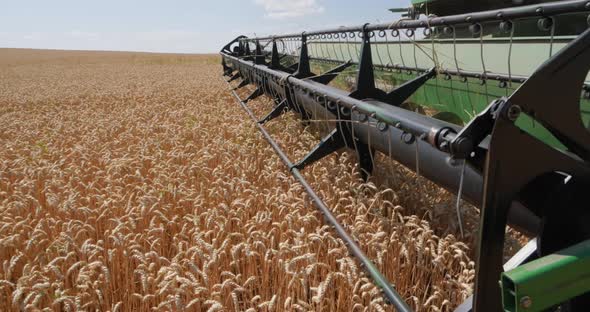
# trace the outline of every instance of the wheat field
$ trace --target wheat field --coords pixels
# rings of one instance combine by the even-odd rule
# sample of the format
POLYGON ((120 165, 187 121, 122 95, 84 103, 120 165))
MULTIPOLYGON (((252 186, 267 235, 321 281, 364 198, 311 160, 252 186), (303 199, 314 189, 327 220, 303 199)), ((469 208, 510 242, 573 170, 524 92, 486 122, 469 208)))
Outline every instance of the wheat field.
MULTIPOLYGON (((341 241, 318 212, 228 91, 217 56, 0 49, 0 294, 0 311, 393 311, 341 241)), ((454 213, 455 197, 379 155, 374 178, 363 184, 351 153, 343 152, 326 158, 304 170, 304 175, 364 250, 415 311, 450 311, 472 293, 477 210, 464 203, 466 237, 460 238, 454 213)), ((268 129, 294 161, 303 156, 317 141, 317 134, 291 112, 267 124, 268 129)), ((260 98, 249 103, 256 114, 261 117, 273 107, 267 99, 260 98)), ((252 90, 246 88, 239 92, 243 98, 252 90)))

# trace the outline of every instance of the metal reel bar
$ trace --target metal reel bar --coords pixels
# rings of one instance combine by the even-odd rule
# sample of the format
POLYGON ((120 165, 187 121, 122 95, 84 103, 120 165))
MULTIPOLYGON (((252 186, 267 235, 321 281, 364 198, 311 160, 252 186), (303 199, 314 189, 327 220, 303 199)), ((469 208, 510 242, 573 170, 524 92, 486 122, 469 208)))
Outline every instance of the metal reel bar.
POLYGON ((322 200, 315 192, 297 168, 292 163, 276 142, 259 122, 256 117, 248 107, 245 102, 241 100, 238 94, 233 89, 231 92, 256 125, 259 130, 265 139, 273 148, 282 161, 289 169, 291 173, 295 178, 304 188, 306 192, 311 198, 313 203, 324 216, 325 220, 329 223, 345 243, 351 253, 361 264, 361 265, 371 277, 375 283, 382 291, 384 298, 400 312, 412 312, 409 307, 389 282, 366 255, 350 235, 346 231, 322 200))

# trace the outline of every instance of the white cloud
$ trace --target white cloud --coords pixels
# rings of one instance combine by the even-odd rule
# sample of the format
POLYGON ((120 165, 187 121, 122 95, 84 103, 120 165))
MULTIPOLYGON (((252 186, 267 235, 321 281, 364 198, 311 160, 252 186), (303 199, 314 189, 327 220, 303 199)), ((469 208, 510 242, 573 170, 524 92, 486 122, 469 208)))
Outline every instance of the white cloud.
POLYGON ((263 6, 266 12, 267 17, 275 19, 279 19, 297 17, 303 16, 305 15, 322 13, 324 11, 324 7, 319 4, 317 0, 254 0, 256 4, 263 6))

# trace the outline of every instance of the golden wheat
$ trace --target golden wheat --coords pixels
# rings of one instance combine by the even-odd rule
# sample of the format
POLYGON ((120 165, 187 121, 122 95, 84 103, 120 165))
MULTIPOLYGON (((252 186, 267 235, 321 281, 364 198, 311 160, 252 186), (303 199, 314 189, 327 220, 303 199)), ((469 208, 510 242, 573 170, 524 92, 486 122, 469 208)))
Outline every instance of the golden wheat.
MULTIPOLYGON (((0 263, 0 310, 106 311, 392 311, 343 244, 312 207, 300 184, 296 184, 231 96, 221 78, 217 56, 166 55, 129 53, 0 50, 0 263)), ((454 197, 377 154, 378 167, 372 180, 363 184, 349 153, 343 152, 323 160, 305 170, 306 177, 361 246, 416 311, 450 311, 471 294, 474 271, 472 257, 477 216, 472 207, 465 205, 468 236, 459 241, 453 212, 454 197)), ((312 131, 306 131, 294 114, 287 114, 267 126, 293 160, 302 156, 317 140, 312 131)), ((259 117, 272 106, 262 98, 250 103, 259 117)))

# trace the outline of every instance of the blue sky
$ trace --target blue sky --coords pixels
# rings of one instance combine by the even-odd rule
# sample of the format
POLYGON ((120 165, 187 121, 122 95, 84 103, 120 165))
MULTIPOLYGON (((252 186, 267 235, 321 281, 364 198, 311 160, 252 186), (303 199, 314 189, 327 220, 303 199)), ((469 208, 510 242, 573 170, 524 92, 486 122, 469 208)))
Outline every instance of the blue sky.
POLYGON ((336 0, 184 0, 103 0, 99 1, 67 0, 0 0, 0 47, 63 49, 138 51, 161 52, 206 53, 218 51, 225 42, 240 34, 249 36, 302 31, 337 26, 390 21, 397 17, 386 8, 408 6, 409 0, 340 1, 336 0))

